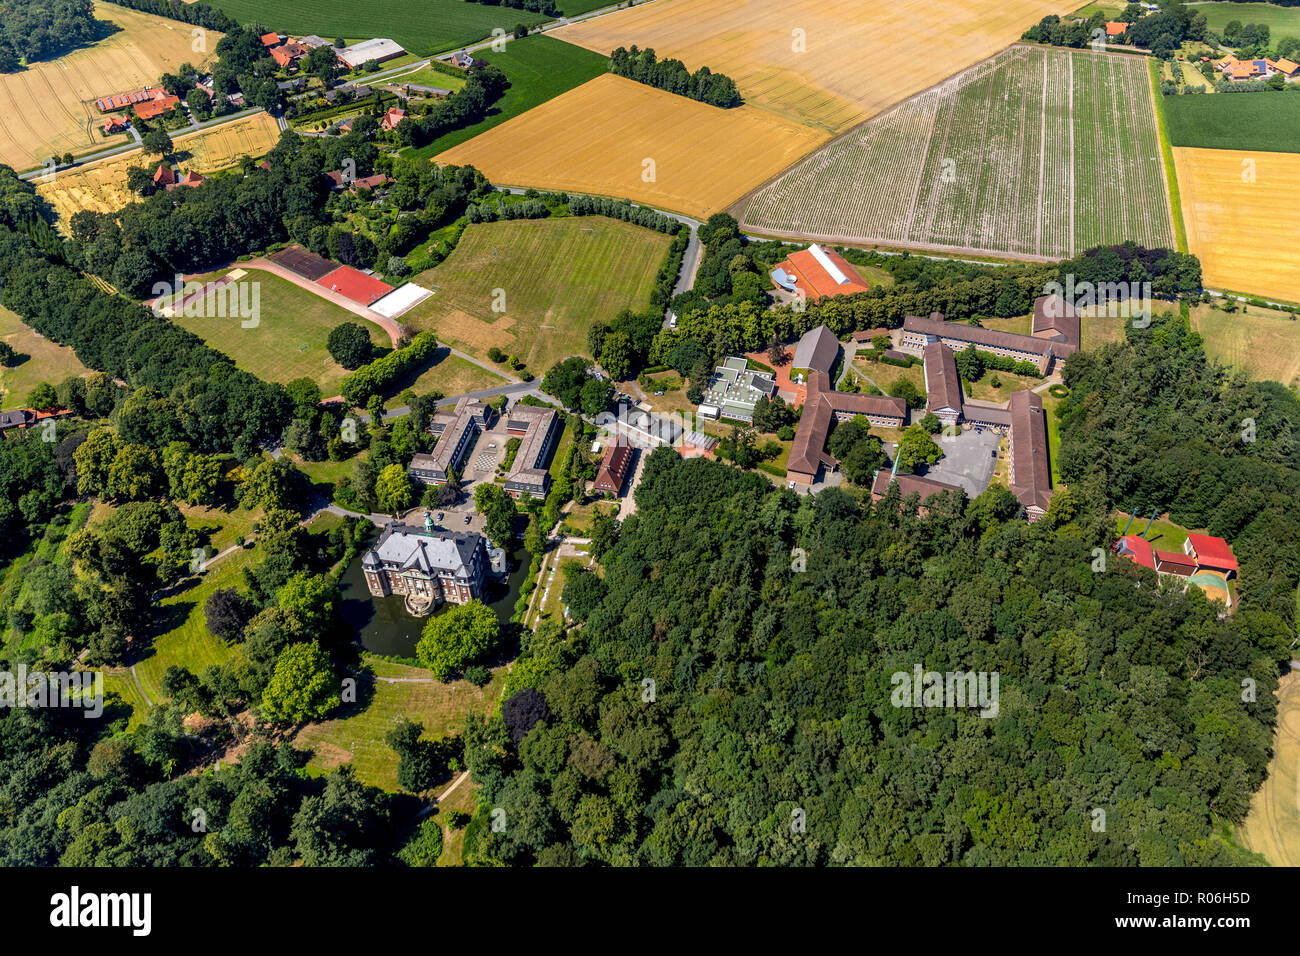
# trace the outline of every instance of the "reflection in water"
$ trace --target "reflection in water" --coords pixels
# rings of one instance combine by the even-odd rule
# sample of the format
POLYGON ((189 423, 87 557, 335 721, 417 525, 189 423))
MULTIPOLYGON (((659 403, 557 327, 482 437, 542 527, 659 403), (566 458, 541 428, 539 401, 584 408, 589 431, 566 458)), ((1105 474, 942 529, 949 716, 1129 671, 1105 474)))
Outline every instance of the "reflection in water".
MULTIPOLYGON (((414 658, 416 646, 427 618, 415 618, 406 612, 402 594, 380 598, 372 597, 365 581, 359 554, 350 564, 339 581, 342 598, 341 615, 355 630, 363 647, 367 650, 380 655, 414 658)), ((521 549, 508 555, 509 572, 505 579, 488 575, 486 602, 495 612, 503 625, 508 622, 527 576, 530 555, 521 549)), ((442 614, 449 605, 444 604, 433 615, 442 614)))

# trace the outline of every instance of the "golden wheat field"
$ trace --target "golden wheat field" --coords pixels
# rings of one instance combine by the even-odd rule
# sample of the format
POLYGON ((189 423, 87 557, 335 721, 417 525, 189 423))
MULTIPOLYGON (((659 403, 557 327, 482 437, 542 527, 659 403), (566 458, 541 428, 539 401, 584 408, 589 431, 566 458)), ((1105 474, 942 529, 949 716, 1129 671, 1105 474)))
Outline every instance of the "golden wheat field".
POLYGON ((1300 248, 1296 245, 1287 213, 1300 189, 1300 154, 1174 147, 1173 151, 1190 251, 1200 258, 1205 286, 1255 294, 1291 302, 1300 302, 1300 248))
POLYGON ((84 153, 96 147, 126 142, 120 134, 106 138, 102 132, 103 116, 94 104, 95 98, 134 90, 156 82, 163 72, 173 71, 184 61, 198 66, 211 57, 222 34, 207 30, 197 51, 190 25, 105 3, 95 3, 95 18, 113 22, 119 30, 89 46, 51 61, 39 62, 16 73, 0 74, 0 162, 21 170, 35 167, 55 153, 84 153))
POLYGON ((724 208, 825 141, 828 135, 749 106, 723 110, 607 73, 435 157, 439 163, 472 164, 495 183, 591 193, 635 200, 691 215, 705 216, 724 208))
MULTIPOLYGON (((126 188, 127 171, 136 164, 155 169, 158 160, 137 151, 59 173, 53 182, 38 183, 37 191, 54 209, 64 224, 77 211, 114 212, 136 199, 126 188)), ((175 140, 175 165, 184 171, 193 169, 206 174, 235 166, 243 155, 257 157, 269 151, 278 140, 279 132, 276 122, 268 113, 260 113, 175 140)))
POLYGON ((1077 0, 895 0, 886 3, 851 0, 661 0, 559 29, 556 37, 607 54, 620 46, 652 47, 660 58, 678 57, 693 71, 703 66, 733 77, 747 103, 835 134, 1005 48, 1046 14, 1064 14, 1079 7, 1077 0))

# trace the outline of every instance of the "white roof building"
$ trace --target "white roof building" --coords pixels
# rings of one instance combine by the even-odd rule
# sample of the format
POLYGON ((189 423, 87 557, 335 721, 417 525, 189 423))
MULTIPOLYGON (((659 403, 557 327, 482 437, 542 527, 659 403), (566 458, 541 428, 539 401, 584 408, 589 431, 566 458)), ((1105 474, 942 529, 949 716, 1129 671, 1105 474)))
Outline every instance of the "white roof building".
POLYGON ((393 40, 385 38, 374 38, 336 50, 337 57, 350 67, 354 69, 369 61, 383 62, 404 55, 406 51, 393 40))

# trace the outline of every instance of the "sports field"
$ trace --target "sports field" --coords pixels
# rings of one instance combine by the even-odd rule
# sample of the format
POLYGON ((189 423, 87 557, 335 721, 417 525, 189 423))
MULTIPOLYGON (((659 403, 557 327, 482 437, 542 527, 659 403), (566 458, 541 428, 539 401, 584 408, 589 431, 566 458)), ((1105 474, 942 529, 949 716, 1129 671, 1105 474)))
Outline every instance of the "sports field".
POLYGON ((453 0, 355 0, 346 4, 333 0, 210 0, 210 6, 223 10, 244 25, 259 23, 268 28, 296 35, 317 34, 331 40, 337 37, 354 40, 376 37, 392 38, 409 52, 422 55, 441 52, 491 37, 494 27, 510 32, 517 22, 532 26, 552 18, 522 10, 453 0))
MULTIPOLYGON (((257 271, 247 273, 242 282, 260 283, 260 315, 256 327, 244 328, 239 317, 196 317, 176 316, 172 320, 203 338, 208 344, 230 356, 239 367, 265 380, 285 383, 307 376, 317 382, 326 397, 338 395, 340 381, 349 373, 331 358, 325 346, 330 330, 347 320, 366 326, 374 346, 385 348, 390 344, 386 333, 379 327, 271 273, 257 271)), ((194 280, 201 283, 212 280, 225 273, 215 273, 194 280)))
POLYGON ((555 219, 508 221, 468 226, 449 259, 412 280, 437 293, 403 316, 403 322, 418 329, 432 329, 440 340, 482 359, 492 346, 518 356, 538 377, 563 357, 586 352, 586 331, 596 322, 610 322, 622 308, 645 309, 654 280, 672 239, 666 235, 608 218, 596 216, 555 219), (493 312, 494 292, 503 291, 505 312, 493 312))
POLYGON ((156 83, 161 73, 174 71, 183 61, 198 66, 213 56, 221 34, 209 31, 205 38, 207 53, 194 51, 190 25, 106 3, 94 3, 95 17, 118 25, 119 31, 91 45, 50 61, 39 62, 19 72, 0 74, 0 161, 21 171, 41 164, 54 153, 83 154, 96 148, 123 142, 121 134, 106 138, 102 132, 103 116, 93 102, 98 97, 131 91, 156 83))
POLYGON ((1300 152, 1300 95, 1291 91, 1271 92, 1161 96, 1161 103, 1172 146, 1284 152, 1300 152))
POLYGON ((626 198, 701 217, 720 211, 824 141, 826 134, 778 118, 772 114, 749 106, 723 110, 607 73, 516 118, 436 157, 437 162, 475 165, 494 183, 574 191, 626 198))
POLYGON ((1173 241, 1166 188, 1145 59, 1020 44, 902 104, 803 160, 738 206, 745 227, 766 234, 1057 259, 1100 243, 1131 239, 1148 246, 1170 246, 1173 241))
MULTIPOLYGON (((137 198, 126 187, 127 172, 136 165, 156 169, 157 158, 136 151, 58 173, 52 182, 37 183, 37 192, 49 202, 64 223, 77 211, 114 212, 137 198)), ((264 111, 253 115, 175 140, 174 164, 182 169, 210 173, 235 166, 242 156, 259 157, 272 149, 280 136, 276 121, 264 111)))
MULTIPOLYGON (((468 140, 521 114, 606 72, 608 64, 607 57, 545 35, 536 35, 506 42, 505 51, 498 53, 489 49, 475 54, 501 69, 506 75, 511 85, 489 111, 489 115, 478 123, 450 132, 419 148, 407 151, 406 155, 427 159, 468 140)), ((441 74, 432 71, 435 86, 441 74)))
POLYGON ((1174 155, 1190 251, 1200 258, 1206 287, 1250 293, 1289 302, 1300 302, 1300 255, 1287 214, 1300 190, 1300 155, 1290 153, 1244 152, 1227 150, 1174 148, 1174 155))
POLYGON ((619 46, 653 48, 661 58, 678 57, 693 71, 703 66, 733 77, 747 103, 831 133, 839 132, 984 59, 1018 39, 1024 30, 1047 14, 1066 14, 1074 4, 1050 0, 958 0, 900 0, 866 3, 861 0, 747 0, 741 3, 720 3, 715 0, 660 0, 560 29, 555 35, 607 55, 619 46))
POLYGON ((20 358, 19 363, 12 368, 0 366, 0 408, 7 410, 26 406, 27 394, 34 386, 43 381, 55 386, 69 376, 89 374, 90 370, 81 364, 72 349, 52 342, 28 326, 12 311, 0 307, 0 340, 11 346, 20 358))
POLYGON ((1237 834, 1242 846, 1261 854, 1274 866, 1300 867, 1300 673, 1292 671, 1280 679, 1277 694, 1279 702, 1272 758, 1266 779, 1253 797, 1247 817, 1237 834))
POLYGON ((1202 13, 1206 16, 1208 29, 1221 34, 1228 21, 1236 20, 1244 24, 1268 25, 1270 31, 1270 42, 1275 44, 1278 39, 1288 36, 1300 37, 1300 7, 1284 7, 1269 3, 1255 2, 1204 2, 1187 4, 1190 13, 1202 13))
POLYGON ((1207 354, 1216 360, 1243 370, 1254 379, 1276 381, 1292 387, 1300 384, 1300 320, 1292 321, 1289 313, 1247 305, 1245 312, 1227 313, 1211 306, 1194 306, 1191 315, 1191 328, 1202 336, 1207 354))

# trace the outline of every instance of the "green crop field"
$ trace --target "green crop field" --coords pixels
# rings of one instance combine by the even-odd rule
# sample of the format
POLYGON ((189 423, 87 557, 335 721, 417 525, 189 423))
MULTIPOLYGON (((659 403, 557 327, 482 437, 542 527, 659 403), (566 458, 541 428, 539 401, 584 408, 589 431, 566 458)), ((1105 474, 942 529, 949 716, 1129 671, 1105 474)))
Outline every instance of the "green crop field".
POLYGON ((449 133, 418 149, 410 150, 406 155, 427 159, 523 113, 608 71, 607 57, 552 37, 537 35, 507 42, 504 52, 500 53, 487 49, 474 54, 501 68, 512 85, 492 108, 489 116, 477 124, 449 133))
POLYGON ((815 152, 738 205, 744 226, 766 234, 800 236, 835 242, 875 243, 1018 257, 1062 258, 1099 243, 1133 240, 1147 246, 1171 246, 1173 238, 1155 114, 1145 58, 1017 45, 879 116, 815 152))
POLYGON ((1237 20, 1244 24, 1251 23, 1268 26, 1270 30, 1270 39, 1273 43, 1282 36, 1300 37, 1300 7, 1283 7, 1268 3, 1250 2, 1210 2, 1188 4, 1189 12, 1205 13, 1209 30, 1222 34, 1225 24, 1232 20, 1237 20))
POLYGON ((440 340, 482 359, 493 345, 520 358, 538 377, 563 357, 586 352, 586 333, 593 323, 610 321, 622 308, 644 309, 671 239, 663 234, 601 216, 506 221, 468 226, 449 259, 413 279, 436 293, 402 317, 412 327, 433 330, 440 340), (493 311, 493 304, 504 299, 504 312, 493 311))
MULTIPOLYGON (((210 345, 232 358, 240 368, 268 381, 287 383, 299 377, 311 377, 320 387, 325 398, 338 395, 340 382, 348 373, 329 356, 326 346, 329 331, 343 322, 352 321, 367 327, 374 345, 386 349, 390 344, 387 334, 376 325, 271 273, 249 270, 244 282, 260 282, 260 316, 256 328, 243 328, 240 318, 191 317, 179 316, 171 320, 200 336, 210 345)), ((224 273, 214 273, 195 281, 209 281, 224 273)))
POLYGON ((575 17, 591 11, 614 5, 618 0, 561 0, 557 3, 557 7, 566 17, 575 17))
POLYGON ((464 2, 460 0, 356 0, 347 4, 329 0, 211 0, 210 5, 226 12, 244 25, 259 24, 267 28, 296 35, 317 34, 331 40, 340 37, 351 40, 385 37, 393 39, 409 52, 424 55, 446 51, 490 37, 494 28, 510 31, 518 22, 530 26, 544 22, 552 18, 522 10, 464 2))
POLYGON ((1174 147, 1192 147, 1277 152, 1300 152, 1300 92, 1261 92, 1163 96, 1162 106, 1171 143, 1174 147))
POLYGON ((90 370, 82 365, 71 348, 53 343, 22 322, 15 313, 0 307, 0 340, 11 346, 16 354, 16 364, 12 367, 0 366, 0 407, 6 410, 23 407, 32 388, 42 381, 55 385, 70 376, 88 374, 90 370))

